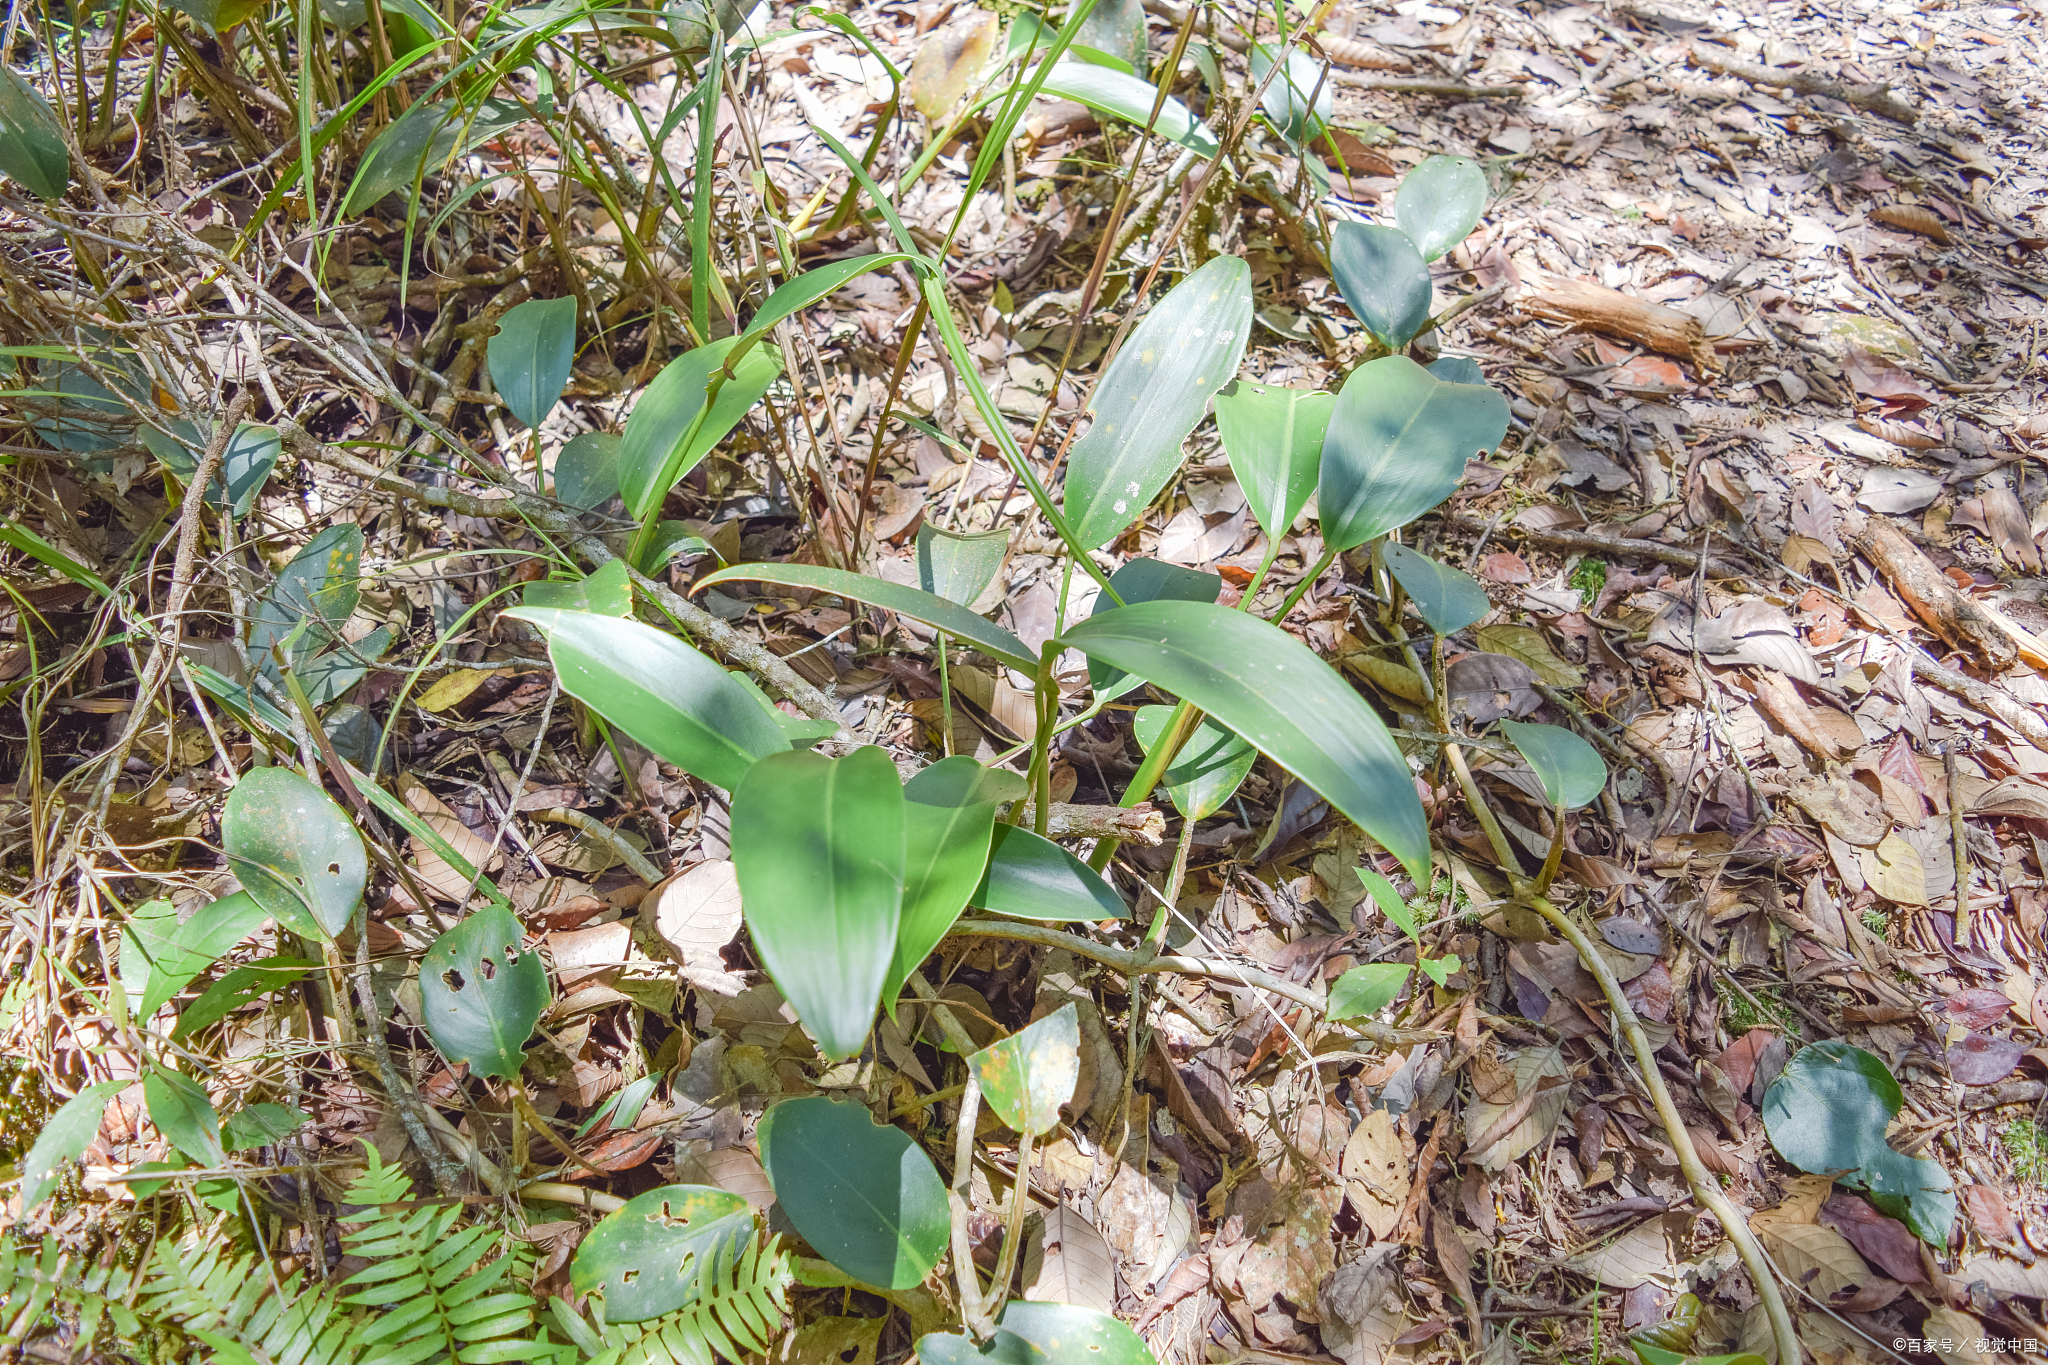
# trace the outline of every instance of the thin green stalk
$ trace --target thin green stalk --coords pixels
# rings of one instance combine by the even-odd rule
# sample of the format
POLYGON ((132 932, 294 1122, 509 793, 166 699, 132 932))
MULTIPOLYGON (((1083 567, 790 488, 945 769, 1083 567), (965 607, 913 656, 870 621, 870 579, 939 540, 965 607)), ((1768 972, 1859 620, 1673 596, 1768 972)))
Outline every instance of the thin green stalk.
POLYGON ((1271 619, 1276 625, 1284 622, 1299 600, 1335 561, 1340 551, 1328 548, 1315 565, 1295 586, 1284 601, 1279 611, 1271 619))
MULTIPOLYGON (((1159 739, 1134 775, 1119 803, 1121 808, 1131 808, 1147 800, 1164 773, 1199 722, 1202 714, 1184 699, 1177 704, 1159 739)), ((1099 841, 1089 860, 1089 866, 1097 871, 1104 870, 1121 842, 1106 836, 1099 841)))
POLYGON ((1269 573, 1277 557, 1280 542, 1278 537, 1269 537, 1267 550, 1258 569, 1240 597, 1239 609, 1250 613, 1253 601, 1269 573))
POLYGON ((1197 821, 1184 815, 1182 827, 1169 877, 1165 887, 1166 896, 1157 908, 1140 951, 1148 959, 1157 955, 1163 943, 1170 916, 1177 904, 1186 874, 1186 866, 1197 821))
POLYGON ((1049 641, 1041 647, 1040 665, 1034 688, 1036 720, 1033 738, 1033 757, 1029 772, 1035 795, 1034 829, 1041 837, 1048 834, 1051 802, 1050 795, 1050 741, 1057 718, 1058 692, 1053 670, 1060 649, 1054 641, 1049 641))
POLYGON ((942 752, 945 757, 953 757, 953 742, 952 713, 947 652, 947 634, 939 630, 936 635, 941 691, 943 729, 942 734, 942 752))
POLYGON ((712 206, 713 158, 718 104, 722 92, 724 73, 722 28, 713 23, 711 59, 703 79, 719 83, 709 88, 697 111, 699 130, 694 180, 690 234, 692 261, 691 298, 691 323, 696 344, 702 345, 709 334, 710 223, 712 206))

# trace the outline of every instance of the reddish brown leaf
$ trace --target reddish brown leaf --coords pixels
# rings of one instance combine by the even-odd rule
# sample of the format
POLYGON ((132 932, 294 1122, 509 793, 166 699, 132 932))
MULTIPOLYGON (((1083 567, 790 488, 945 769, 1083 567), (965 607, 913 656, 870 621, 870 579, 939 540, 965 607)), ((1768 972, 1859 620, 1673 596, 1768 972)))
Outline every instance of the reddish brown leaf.
POLYGON ((1746 1094, 1751 1088, 1761 1052, 1777 1037, 1770 1029, 1759 1028, 1752 1030, 1723 1050, 1715 1060, 1737 1093, 1746 1094))
POLYGON ((1944 1010, 1950 1018, 1967 1029, 1980 1030, 2002 1020, 2012 1003, 2003 992, 1986 988, 1971 988, 1957 991, 1946 999, 1944 1010))
POLYGON ((2020 1235, 2015 1219, 2003 1194, 1993 1186, 1969 1185, 1961 1191, 1960 1202, 1981 1235, 1989 1240, 2011 1243, 2016 1241, 2020 1235))
POLYGON ((1947 1050, 1947 1060, 1952 1078, 1967 1086, 1987 1086, 2003 1080, 2016 1069, 2026 1050, 2018 1043, 2009 1039, 1995 1038, 1980 1032, 1973 1032, 1947 1050))
POLYGON ((1479 566, 1479 576, 1492 581, 1511 584, 1526 584, 1533 581, 1533 575, 1527 564, 1519 555, 1506 551, 1498 551, 1486 556, 1479 566))
POLYGON ((1840 1233, 1875 1267, 1895 1279, 1905 1283, 1918 1283, 1924 1279, 1916 1237, 1903 1223, 1880 1214, 1862 1198, 1835 1191, 1822 1205, 1818 1221, 1840 1233))

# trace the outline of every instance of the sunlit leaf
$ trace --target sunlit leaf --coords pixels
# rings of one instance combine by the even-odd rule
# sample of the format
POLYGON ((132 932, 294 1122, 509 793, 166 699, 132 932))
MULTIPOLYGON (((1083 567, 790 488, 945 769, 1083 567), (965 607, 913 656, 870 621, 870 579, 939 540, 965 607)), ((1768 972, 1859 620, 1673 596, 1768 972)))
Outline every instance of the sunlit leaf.
MULTIPOLYGON (((1192 569, 1150 558, 1133 558, 1111 575, 1109 584, 1117 596, 1104 593, 1097 596, 1090 615, 1098 616, 1122 605, 1165 600, 1215 603, 1221 594, 1222 578, 1216 573, 1192 569)), ((1115 699, 1139 684, 1143 680, 1092 657, 1089 662, 1090 684, 1098 701, 1115 699)))
POLYGON ((1482 586, 1471 576, 1399 544, 1388 543, 1382 553, 1388 571, 1402 587, 1432 631, 1439 636, 1448 636, 1481 619, 1492 606, 1482 586))
POLYGON ((518 101, 490 99, 468 112, 451 99, 416 105, 384 128, 370 144, 345 201, 343 212, 350 217, 361 213, 389 194, 408 189, 424 177, 438 174, 450 161, 526 120, 530 115, 518 101))
POLYGON ((1093 1309, 1062 1303, 1013 1300, 1004 1308, 994 1339, 982 1346, 965 1334, 929 1334, 917 1340, 918 1359, 925 1365, 1071 1365, 1084 1360, 1089 1365, 1156 1365, 1155 1358, 1135 1331, 1115 1317, 1093 1309))
POLYGON ((1230 465, 1256 522, 1274 541, 1287 533, 1315 490, 1326 432, 1337 395, 1304 389, 1281 388, 1235 380, 1218 393, 1215 402, 1216 421, 1230 465))
MULTIPOLYGON (((1267 83, 1260 102, 1267 119, 1292 143, 1299 145, 1319 136, 1334 114, 1334 88, 1326 72, 1308 53, 1297 48, 1290 53, 1284 69, 1267 83)), ((1255 43, 1248 53, 1250 75, 1254 83, 1264 80, 1273 66, 1275 47, 1266 43, 1255 43)))
POLYGON ((362 898, 368 876, 367 852, 352 822, 321 788, 288 768, 272 766, 251 770, 228 795, 221 823, 222 847, 245 892, 280 924, 304 937, 332 939, 343 931, 362 898))
POLYGON ((814 1096, 773 1104, 759 1121, 757 1137, 763 1167, 791 1224, 828 1262, 855 1280, 886 1289, 907 1289, 922 1283, 946 1246, 950 1226, 947 1193, 929 1158, 899 1129, 877 1125, 863 1107, 814 1096))
POLYGON ((111 1080, 90 1085, 79 1091, 49 1118, 21 1163, 20 1217, 24 1218, 38 1207, 55 1188, 62 1168, 80 1159, 97 1132, 107 1104, 133 1081, 111 1080))
POLYGON ((142 1078, 144 1097, 150 1120, 163 1137, 187 1157, 208 1166, 222 1166, 226 1161, 219 1116, 204 1089, 190 1077, 154 1065, 142 1078))
POLYGON ((1074 922, 1130 918, 1129 907, 1101 875, 1059 845, 1019 826, 998 824, 994 829, 986 874, 968 902, 974 907, 1015 917, 1041 920, 1074 922))
POLYGON ((571 1282, 580 1295, 603 1290, 605 1318, 617 1322, 635 1322, 657 1317, 689 1304, 698 1294, 705 1264, 721 1265, 737 1255, 755 1230, 751 1206, 738 1194, 711 1187, 677 1184, 663 1186, 637 1195, 599 1221, 581 1241, 570 1267, 571 1282))
POLYGON ((756 581, 825 592, 900 613, 973 645, 1005 665, 1029 673, 1036 673, 1039 661, 1021 639, 956 602, 930 592, 875 577, 822 566, 764 563, 737 565, 708 576, 697 583, 695 591, 733 581, 756 581))
POLYGON ((1390 1005, 1398 996, 1411 974, 1410 967, 1399 963, 1369 963, 1352 968, 1344 973, 1332 984, 1326 1012, 1329 1019, 1336 1020, 1370 1017, 1390 1005))
POLYGON ((906 858, 902 902, 893 960, 883 985, 882 1001, 893 1019, 901 987, 956 922, 984 875, 998 803, 1025 795, 1025 780, 1012 772, 986 768, 968 756, 956 755, 930 765, 905 784, 906 858))
POLYGON ((616 558, 607 561, 587 576, 575 582, 541 581, 528 584, 522 591, 523 607, 589 613, 616 618, 630 617, 633 607, 631 581, 624 561, 616 558))
POLYGON ((620 492, 618 466, 622 437, 606 432, 584 432, 569 440, 558 454, 554 468, 554 496, 565 505, 586 511, 597 508, 620 492))
MULTIPOLYGON (((1160 780, 1183 817, 1197 821, 1213 814, 1231 798, 1257 759, 1255 747, 1206 716, 1187 739, 1160 780)), ((1175 708, 1167 706, 1142 707, 1133 715, 1133 731, 1142 749, 1148 754, 1158 741, 1175 708)))
POLYGON ((1448 498, 1470 458, 1497 445, 1506 431, 1508 411, 1505 399, 1490 387, 1442 382, 1406 356, 1387 356, 1358 367, 1348 377, 1338 397, 1323 446, 1319 488, 1319 515, 1327 547, 1349 550, 1401 526, 1448 498))
POLYGON ((1009 554, 1009 533, 1004 530, 976 533, 949 532, 928 524, 920 527, 916 537, 916 559, 920 589, 964 607, 972 607, 994 582, 1009 554))
POLYGON ((1573 731, 1557 726, 1504 719, 1501 725, 1509 740, 1528 762, 1545 789, 1546 800, 1573 810, 1596 799, 1605 786, 1609 770, 1597 749, 1573 731))
POLYGON ((268 913, 245 891, 219 898, 195 912, 189 920, 177 927, 154 960, 139 1011, 140 1018, 148 1019, 163 1005, 174 997, 199 974, 259 927, 268 913))
MULTIPOLYGON (((1056 63, 1040 88, 1043 95, 1068 99, 1142 128, 1151 120, 1158 88, 1141 77, 1105 66, 1068 60, 1056 63)), ((1167 96, 1152 129, 1160 137, 1179 144, 1205 158, 1213 158, 1221 144, 1213 131, 1190 112, 1177 97, 1167 96)))
POLYGON ((472 1074, 516 1079, 524 1059, 523 1048, 551 998, 546 972, 537 953, 525 948, 521 924, 508 910, 486 905, 440 936, 422 956, 418 975, 424 1027, 435 1045, 450 1062, 468 1062, 472 1074))
POLYGON ((1060 1121, 1060 1107, 1072 1098, 1080 1073, 1078 1014, 1072 1002, 968 1057, 979 1079, 983 1097, 1007 1125, 1034 1138, 1046 1134, 1060 1121))
POLYGON ((1488 191, 1485 174, 1475 162, 1465 158, 1438 155, 1427 158, 1403 179, 1396 194, 1395 221, 1426 261, 1433 261, 1452 249, 1470 233, 1485 209, 1488 191))
POLYGON ((0 66, 0 170, 41 200, 58 200, 66 191, 70 176, 69 157, 57 118, 47 99, 11 67, 0 66))
POLYGON ((781 373, 781 353, 773 347, 753 346, 740 358, 706 413, 706 390, 742 338, 730 337, 688 351, 665 366, 637 401, 627 422, 617 459, 617 479, 629 516, 642 521, 656 511, 670 490, 732 431, 781 373))

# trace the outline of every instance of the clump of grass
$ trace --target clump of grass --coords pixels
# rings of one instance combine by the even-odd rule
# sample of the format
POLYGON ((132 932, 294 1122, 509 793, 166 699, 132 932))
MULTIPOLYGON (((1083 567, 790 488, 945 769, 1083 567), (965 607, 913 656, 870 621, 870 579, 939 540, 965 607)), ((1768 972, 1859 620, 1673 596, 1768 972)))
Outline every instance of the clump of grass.
POLYGON ((2048 1184, 2048 1135, 2034 1120, 2022 1119, 2006 1124, 2000 1132, 1999 1138, 2006 1151, 2015 1176, 2022 1184, 2048 1184))
POLYGON ((1767 988, 1752 993, 1754 1001, 1733 989, 1724 978, 1717 976, 1715 985, 1731 1035, 1745 1033, 1758 1027, 1771 1028, 1781 1033, 1796 1034, 1798 1027, 1795 1016, 1767 988))
POLYGON ((1569 585, 1579 591, 1583 602, 1590 603, 1595 600, 1606 584, 1608 566, 1604 561, 1593 558, 1584 558, 1574 567, 1568 579, 1569 585))

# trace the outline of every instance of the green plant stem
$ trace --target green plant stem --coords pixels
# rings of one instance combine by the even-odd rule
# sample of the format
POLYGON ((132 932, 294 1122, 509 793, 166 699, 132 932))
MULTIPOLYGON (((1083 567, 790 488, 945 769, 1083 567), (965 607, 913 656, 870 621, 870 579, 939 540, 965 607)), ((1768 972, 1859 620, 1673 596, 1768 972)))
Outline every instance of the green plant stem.
POLYGON ((528 812, 535 820, 572 826, 603 844, 623 861, 633 873, 651 887, 665 879, 666 874, 623 839, 619 833, 583 812, 562 808, 549 808, 528 812))
POLYGON ((1269 537, 1267 550, 1258 569, 1242 594, 1239 604, 1239 609, 1250 613, 1253 600, 1263 585, 1277 556, 1279 549, 1279 537, 1269 537))
POLYGON ((1565 841, 1565 806, 1559 802, 1552 812, 1555 829, 1552 842, 1532 890, 1535 895, 1546 895, 1559 869, 1565 841))
POLYGON ((1275 625, 1283 623, 1300 599, 1335 561, 1340 551, 1333 548, 1327 550, 1308 573, 1292 589, 1279 610, 1270 619, 1275 625))
MULTIPOLYGON (((1120 808, 1135 807, 1148 799, 1162 776, 1200 721, 1201 713, 1184 700, 1178 703, 1156 743, 1134 775, 1119 803, 1120 808)), ((1088 861, 1090 867, 1098 872, 1107 867, 1119 844, 1119 840, 1104 838, 1097 844, 1088 861)))
POLYGON ((694 344, 703 345, 709 334, 710 227, 713 193, 713 160, 718 108, 724 77, 722 26, 713 22, 710 59, 702 79, 713 83, 697 108, 698 137, 691 210, 690 237, 692 265, 691 296, 691 322, 694 344))
POLYGON ((1166 894, 1156 911, 1140 951, 1148 957, 1156 957, 1164 940, 1170 916, 1177 904, 1186 871, 1186 865, 1198 820, 1184 816, 1175 854, 1166 886, 1166 894))
POLYGON ((943 630, 936 632, 936 643, 939 666, 939 678, 941 689, 942 715, 942 753, 945 758, 953 755, 952 710, 947 652, 947 635, 943 630))
POLYGON ((1059 650, 1054 642, 1048 641, 1041 649, 1040 664, 1034 690, 1036 721, 1033 738, 1033 756, 1028 778, 1035 793, 1034 831, 1042 837, 1047 836, 1051 809, 1050 744, 1057 717, 1059 695, 1053 670, 1059 650))

